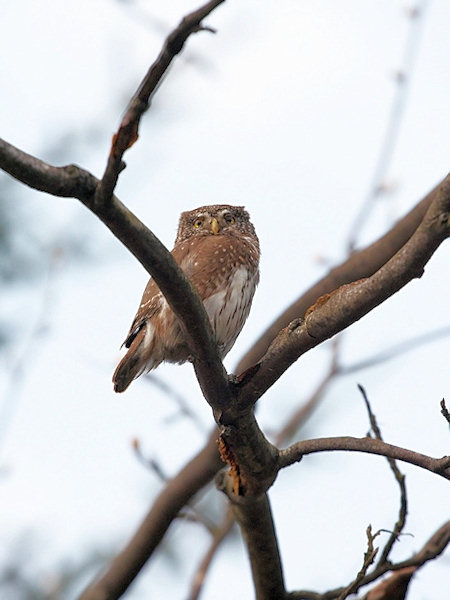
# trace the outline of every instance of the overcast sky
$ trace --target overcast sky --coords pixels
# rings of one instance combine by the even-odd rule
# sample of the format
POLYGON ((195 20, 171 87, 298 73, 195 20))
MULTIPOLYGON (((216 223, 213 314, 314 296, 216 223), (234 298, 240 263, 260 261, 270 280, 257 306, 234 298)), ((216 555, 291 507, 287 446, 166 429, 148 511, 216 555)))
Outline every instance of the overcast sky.
MULTIPOLYGON (((349 230, 370 189, 398 86, 398 71, 407 64, 408 95, 398 137, 384 182, 390 191, 376 203, 357 243, 368 244, 408 210, 448 172, 450 153, 449 4, 447 0, 421 2, 425 14, 414 22, 405 15, 414 3, 395 1, 325 0, 313 3, 301 0, 229 0, 206 20, 218 33, 196 33, 171 69, 142 124, 138 143, 126 154, 127 169, 121 174, 117 195, 171 248, 180 212, 208 203, 244 204, 250 212, 262 246, 261 280, 249 321, 225 363, 229 371, 270 321, 332 265, 345 258, 349 230)), ((113 551, 128 539, 161 487, 157 477, 138 462, 130 447, 134 437, 172 476, 201 445, 213 421, 188 365, 159 367, 157 375, 184 396, 196 419, 181 418, 177 404, 142 378, 120 397, 112 392, 111 376, 148 275, 96 219, 74 200, 52 198, 24 188, 17 204, 27 217, 44 258, 35 280, 2 293, 1 308, 18 330, 0 365, 1 529, 9 543, 33 531, 39 551, 33 560, 43 567, 63 558, 77 560, 91 547, 101 546, 113 551), (86 249, 84 259, 71 258, 73 247, 86 249)), ((0 41, 0 137, 55 164, 76 163, 101 176, 112 136, 125 106, 173 26, 199 4, 191 1, 149 2, 19 0, 2 3, 3 32, 0 41)), ((314 588, 322 590, 348 582, 361 566, 367 525, 389 529, 397 518, 398 491, 384 461, 370 456, 313 456, 282 474, 271 493, 289 589, 314 588)), ((438 457, 448 452, 448 428, 439 413, 439 399, 449 396, 448 337, 382 365, 338 380, 302 435, 365 435, 369 427, 356 382, 365 385, 386 440, 438 457)), ((423 333, 450 326, 447 278, 450 265, 448 244, 441 246, 421 277, 353 327, 343 341, 343 360, 349 364, 423 333)), ((393 556, 408 558, 449 517, 448 484, 406 465, 410 504, 407 532, 393 556)), ((186 596, 186 581, 208 544, 208 534, 193 524, 174 527, 168 537, 182 577, 174 577, 174 563, 160 553, 144 578, 127 596, 133 600, 158 594, 159 584, 170 576, 173 599, 186 596)), ((273 432, 319 381, 330 357, 327 344, 303 357, 260 402, 259 419, 266 432, 273 432)), ((228 598, 251 597, 249 569, 239 541, 222 550, 208 580, 204 598, 216 599, 215 590, 227 572, 228 598)), ((407 599, 439 598, 450 556, 420 571, 407 599)), ((213 493, 208 511, 218 506, 213 493)))

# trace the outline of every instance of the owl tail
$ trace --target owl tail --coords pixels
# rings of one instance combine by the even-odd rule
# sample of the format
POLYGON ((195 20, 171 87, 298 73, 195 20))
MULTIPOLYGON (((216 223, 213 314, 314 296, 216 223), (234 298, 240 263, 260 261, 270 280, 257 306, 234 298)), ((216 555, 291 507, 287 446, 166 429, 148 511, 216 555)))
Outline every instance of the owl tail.
POLYGON ((112 377, 115 392, 119 393, 124 392, 135 378, 157 366, 156 361, 152 361, 150 356, 153 344, 149 347, 145 342, 146 327, 144 326, 137 334, 134 338, 127 352, 118 365, 112 377))

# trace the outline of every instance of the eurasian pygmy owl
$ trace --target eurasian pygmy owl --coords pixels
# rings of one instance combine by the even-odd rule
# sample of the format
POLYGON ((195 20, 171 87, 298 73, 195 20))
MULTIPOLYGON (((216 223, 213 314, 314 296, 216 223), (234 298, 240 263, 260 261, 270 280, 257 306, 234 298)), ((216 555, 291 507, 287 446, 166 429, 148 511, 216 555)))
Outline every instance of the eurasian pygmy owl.
MULTIPOLYGON (((248 316, 256 286, 259 280, 259 243, 248 213, 241 207, 226 205, 212 205, 181 213, 176 241, 171 254, 198 292, 210 320, 221 358, 225 356, 232 347, 248 316)), ((124 344, 128 351, 120 362, 113 376, 115 392, 123 392, 136 377, 155 368, 164 361, 181 364, 189 359, 190 352, 181 326, 154 280, 150 279, 146 287, 137 313, 124 344)))

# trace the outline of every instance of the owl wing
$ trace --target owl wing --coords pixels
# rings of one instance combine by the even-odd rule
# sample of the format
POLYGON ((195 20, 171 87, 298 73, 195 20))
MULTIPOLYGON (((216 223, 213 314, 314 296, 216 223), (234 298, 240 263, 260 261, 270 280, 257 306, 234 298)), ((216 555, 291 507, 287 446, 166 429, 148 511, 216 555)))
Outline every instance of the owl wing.
MULTIPOLYGON (((131 326, 128 334, 122 345, 129 349, 120 362, 115 371, 113 377, 114 388, 116 392, 123 392, 135 378, 151 367, 151 353, 153 345, 152 340, 149 340, 147 334, 149 330, 146 323, 161 311, 161 306, 162 294, 153 279, 150 279, 143 294, 139 308, 131 326)), ((160 361, 154 364, 155 367, 160 361)))
MULTIPOLYGON (((166 301, 155 281, 151 278, 148 282, 143 294, 138 310, 125 340, 122 345, 129 349, 118 365, 113 376, 114 388, 117 393, 125 390, 133 380, 144 372, 156 367, 164 360, 158 340, 161 328, 152 326, 152 320, 160 314, 162 310, 168 308, 166 301), (160 351, 154 352, 155 342, 160 351)), ((180 247, 175 247, 172 253, 176 261, 181 260, 186 253, 185 246, 181 252, 180 247)), ((158 318, 153 323, 156 325, 158 318)))
POLYGON ((148 320, 160 311, 162 295, 157 285, 153 279, 150 279, 147 284, 143 294, 139 308, 125 340, 122 345, 129 348, 136 337, 148 320))

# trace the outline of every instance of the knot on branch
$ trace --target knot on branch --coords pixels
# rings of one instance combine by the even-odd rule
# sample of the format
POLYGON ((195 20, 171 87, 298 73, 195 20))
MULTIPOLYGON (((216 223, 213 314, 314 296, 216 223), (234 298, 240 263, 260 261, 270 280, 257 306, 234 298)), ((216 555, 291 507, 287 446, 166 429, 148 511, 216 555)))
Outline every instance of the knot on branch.
POLYGON ((450 216, 449 212, 444 212, 439 215, 438 222, 440 227, 447 231, 447 235, 450 235, 450 216))

